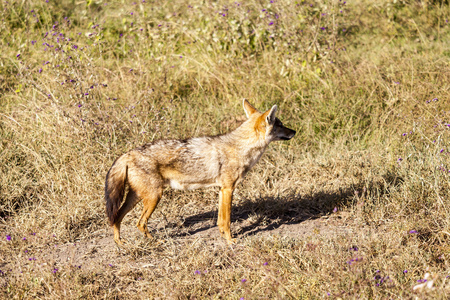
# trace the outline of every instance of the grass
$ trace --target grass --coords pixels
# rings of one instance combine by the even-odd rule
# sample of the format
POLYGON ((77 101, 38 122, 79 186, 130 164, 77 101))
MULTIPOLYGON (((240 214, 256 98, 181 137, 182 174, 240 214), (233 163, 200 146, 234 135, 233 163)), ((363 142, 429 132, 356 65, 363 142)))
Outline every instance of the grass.
POLYGON ((0 5, 0 168, 0 298, 131 298, 232 299, 401 298, 446 299, 450 291, 450 197, 449 193, 450 67, 450 12, 448 1, 253 1, 239 2, 167 1, 1 1, 0 5), (103 194, 105 175, 115 158, 126 151, 155 139, 219 134, 234 129, 243 120, 242 97, 262 110, 278 104, 280 120, 298 132, 292 141, 273 144, 235 192, 231 227, 239 242, 231 248, 219 237, 215 222, 217 215, 217 189, 181 192, 168 189, 149 223, 150 232, 165 243, 146 240, 135 228, 139 207, 125 217, 123 230, 131 245, 117 249, 105 216, 103 194), (433 282, 433 288, 416 286, 433 282))

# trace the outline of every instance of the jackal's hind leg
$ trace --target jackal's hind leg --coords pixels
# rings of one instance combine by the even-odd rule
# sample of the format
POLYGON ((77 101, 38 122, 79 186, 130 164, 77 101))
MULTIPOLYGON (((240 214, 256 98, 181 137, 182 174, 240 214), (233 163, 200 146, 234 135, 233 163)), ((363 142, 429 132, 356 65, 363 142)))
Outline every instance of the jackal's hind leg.
POLYGON ((142 195, 143 203, 143 210, 139 220, 137 224, 138 229, 142 232, 149 238, 153 238, 151 234, 149 232, 147 228, 147 224, 148 220, 152 214, 160 200, 162 195, 162 188, 158 188, 154 189, 150 189, 150 191, 144 195, 142 195))
POLYGON ((123 245, 123 241, 120 237, 120 225, 124 217, 129 211, 133 209, 135 205, 139 202, 139 199, 134 191, 130 189, 130 190, 127 195, 125 201, 119 210, 118 215, 118 217, 116 221, 113 225, 114 235, 114 240, 119 246, 123 245))

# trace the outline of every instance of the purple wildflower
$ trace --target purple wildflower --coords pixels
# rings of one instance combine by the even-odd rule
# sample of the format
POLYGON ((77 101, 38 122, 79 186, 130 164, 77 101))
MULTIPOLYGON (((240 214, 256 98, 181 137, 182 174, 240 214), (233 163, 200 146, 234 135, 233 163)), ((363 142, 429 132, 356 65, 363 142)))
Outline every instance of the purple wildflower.
POLYGON ((11 240, 11 236, 10 235, 6 235, 6 240, 9 241, 11 240))

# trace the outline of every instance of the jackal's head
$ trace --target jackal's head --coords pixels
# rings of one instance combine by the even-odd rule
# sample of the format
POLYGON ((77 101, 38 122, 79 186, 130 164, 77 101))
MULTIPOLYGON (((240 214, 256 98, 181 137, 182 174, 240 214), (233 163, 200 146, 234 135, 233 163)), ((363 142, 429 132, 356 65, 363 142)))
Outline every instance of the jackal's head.
POLYGON ((283 140, 290 140, 297 132, 284 126, 280 120, 276 116, 277 106, 275 105, 270 109, 263 113, 260 112, 255 108, 246 100, 244 98, 243 104, 244 110, 248 118, 253 122, 255 131, 261 134, 264 134, 266 142, 269 143, 272 141, 283 140))

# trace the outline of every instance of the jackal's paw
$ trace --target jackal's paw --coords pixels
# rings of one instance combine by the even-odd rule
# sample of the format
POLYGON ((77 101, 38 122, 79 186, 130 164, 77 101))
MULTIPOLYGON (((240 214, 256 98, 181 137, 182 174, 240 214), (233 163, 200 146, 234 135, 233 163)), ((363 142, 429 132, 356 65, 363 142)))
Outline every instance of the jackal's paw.
POLYGON ((165 241, 167 240, 159 239, 155 239, 153 242, 152 246, 157 247, 167 242, 165 241))
POLYGON ((152 239, 153 239, 153 236, 147 231, 144 233, 147 238, 152 239))
POLYGON ((114 240, 117 246, 124 246, 127 242, 128 241, 122 238, 114 238, 114 240))
POLYGON ((229 245, 236 244, 237 240, 236 238, 226 237, 224 237, 227 242, 229 245))
POLYGON ((232 239, 227 239, 228 244, 231 245, 236 244, 237 240, 236 238, 230 238, 232 239))
POLYGON ((137 226, 138 228, 147 238, 152 239, 153 239, 153 237, 148 230, 147 227, 139 224, 137 226))

